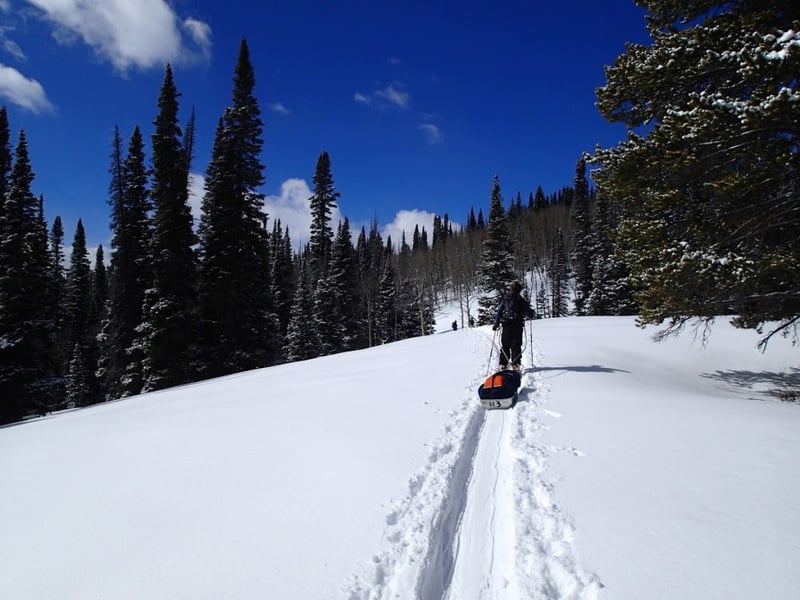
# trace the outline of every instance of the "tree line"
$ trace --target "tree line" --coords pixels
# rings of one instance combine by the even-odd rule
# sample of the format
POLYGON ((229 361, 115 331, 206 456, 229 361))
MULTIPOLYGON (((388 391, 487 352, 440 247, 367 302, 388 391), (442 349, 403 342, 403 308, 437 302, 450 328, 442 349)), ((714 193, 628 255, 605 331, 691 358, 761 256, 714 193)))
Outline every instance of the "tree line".
POLYGON ((61 218, 45 223, 42 197, 32 194, 33 172, 23 131, 13 151, 6 109, 0 107, 0 423, 69 406, 79 406, 244 370, 372 346, 433 332, 436 303, 457 302, 462 325, 490 322, 499 296, 510 279, 522 280, 539 316, 639 314, 639 324, 668 323, 664 335, 680 330, 694 316, 707 323, 720 314, 734 314, 734 325, 765 330, 764 343, 775 333, 792 333, 798 321, 800 263, 796 225, 798 210, 798 129, 797 73, 800 62, 800 18, 792 2, 768 2, 762 9, 750 3, 672 2, 644 1, 653 46, 633 45, 607 69, 607 85, 597 91, 601 114, 629 126, 627 141, 577 158, 574 181, 549 196, 541 189, 504 201, 499 176, 492 181, 488 215, 471 208, 459 227, 446 215, 435 217, 431 233, 420 227, 398 241, 382 238, 376 221, 354 234, 347 219, 331 224, 332 209, 338 200, 329 154, 320 153, 313 178, 311 238, 304 248, 293 248, 289 230, 263 212, 262 123, 247 44, 243 39, 234 72, 232 102, 219 118, 206 179, 200 222, 195 232, 187 201, 194 142, 194 114, 180 127, 177 91, 169 65, 160 90, 148 168, 143 134, 137 126, 125 145, 118 129, 112 142, 109 195, 112 237, 108 270, 100 246, 91 269, 82 222, 77 225, 67 266, 61 218))
POLYGON ((377 221, 354 235, 347 218, 334 225, 330 216, 338 200, 329 153, 320 153, 312 181, 310 238, 304 248, 294 250, 288 229, 264 213, 262 146, 263 128, 248 47, 243 39, 235 68, 231 103, 219 119, 206 176, 199 223, 195 231, 188 203, 195 130, 194 113, 181 128, 177 89, 170 65, 166 68, 150 139, 151 157, 148 167, 145 136, 137 125, 126 142, 116 128, 111 146, 109 196, 111 245, 107 269, 103 246, 98 248, 92 269, 83 224, 79 219, 66 266, 61 218, 57 216, 48 230, 41 198, 30 192, 34 176, 23 131, 13 152, 6 109, 0 109, 0 327, 0 420, 7 422, 57 409, 82 406, 245 370, 377 345, 433 332, 435 304, 456 298, 464 303, 464 325, 478 317, 476 299, 538 268, 542 289, 562 291, 561 299, 541 311, 543 316, 564 315, 570 266, 564 239, 554 242, 554 224, 567 226, 574 193, 569 185, 548 198, 540 188, 523 204, 520 193, 505 211, 497 177, 494 182, 488 219, 471 209, 463 227, 455 226, 448 216, 435 215, 431 237, 423 226, 398 242, 381 237, 377 221), (504 269, 493 268, 499 259, 504 269))

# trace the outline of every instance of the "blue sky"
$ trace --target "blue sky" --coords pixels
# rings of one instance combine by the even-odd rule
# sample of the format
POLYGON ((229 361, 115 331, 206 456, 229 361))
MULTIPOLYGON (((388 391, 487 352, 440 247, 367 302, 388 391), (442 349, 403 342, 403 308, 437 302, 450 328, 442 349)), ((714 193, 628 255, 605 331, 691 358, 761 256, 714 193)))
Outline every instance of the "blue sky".
POLYGON ((198 114, 194 185, 200 194, 217 121, 230 100, 233 70, 240 38, 247 38, 256 74, 256 91, 263 113, 267 210, 289 224, 296 244, 306 236, 308 189, 320 151, 329 151, 342 212, 357 228, 375 218, 397 242, 399 227, 412 231, 414 222, 429 223, 434 212, 462 223, 471 205, 487 213, 493 175, 498 173, 506 201, 521 191, 524 198, 540 184, 547 194, 572 183, 577 157, 597 145, 613 145, 626 135, 623 126, 606 123, 594 107, 596 87, 604 84, 603 66, 612 63, 627 41, 647 42, 643 13, 629 0, 577 0, 565 3, 524 0, 488 2, 398 1, 318 1, 244 2, 240 0, 0 0, 0 103, 7 105, 14 141, 20 128, 26 130, 35 175, 34 194, 44 194, 47 221, 60 214, 70 243, 77 219, 82 217, 90 244, 108 246, 108 169, 114 125, 120 126, 125 143, 137 123, 149 141, 165 64, 173 64, 183 124, 193 106, 198 114))

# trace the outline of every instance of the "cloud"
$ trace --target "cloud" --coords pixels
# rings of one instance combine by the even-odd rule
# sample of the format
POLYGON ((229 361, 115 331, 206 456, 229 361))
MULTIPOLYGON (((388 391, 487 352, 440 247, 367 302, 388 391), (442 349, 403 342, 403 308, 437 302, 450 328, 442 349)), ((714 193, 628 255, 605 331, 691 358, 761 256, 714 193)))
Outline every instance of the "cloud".
MULTIPOLYGON (((406 241, 409 246, 412 245, 414 229, 418 226, 420 231, 424 228, 427 234, 428 242, 430 245, 433 240, 433 224, 436 214, 423 210, 414 209, 410 210, 402 210, 398 211, 393 221, 384 226, 381 232, 385 242, 390 235, 395 251, 399 251, 403 233, 405 231, 406 241)), ((461 230, 461 226, 458 222, 449 221, 455 231, 461 230)))
POLYGON ((423 123, 418 126, 418 129, 422 131, 425 136, 427 141, 430 145, 434 145, 442 142, 443 138, 442 132, 438 126, 434 124, 430 123, 423 123))
POLYGON ((20 61, 25 61, 26 57, 20 46, 12 40, 4 40, 3 45, 4 49, 15 58, 20 61))
POLYGON ((189 196, 188 201, 195 225, 198 223, 201 215, 201 206, 203 197, 205 193, 205 178, 203 174, 196 172, 191 172, 189 176, 189 196))
POLYGON ((408 93, 401 90, 394 84, 391 84, 382 90, 378 90, 373 94, 378 98, 382 98, 400 108, 406 108, 410 101, 410 96, 408 93))
POLYGON ((26 0, 32 5, 39 9, 46 20, 54 25, 54 38, 61 43, 71 43, 79 39, 92 48, 101 59, 109 61, 115 69, 123 73, 133 67, 144 69, 162 65, 166 62, 186 63, 209 58, 211 46, 211 29, 206 23, 189 17, 181 22, 172 8, 165 0, 108 0, 88 2, 84 0, 26 0))
POLYGON ((212 44, 212 36, 210 26, 205 22, 189 17, 183 21, 183 27, 189 34, 196 46, 202 54, 205 60, 210 59, 210 52, 212 44))
POLYGON ((17 70, 0 63, 0 97, 5 98, 12 103, 37 114, 55 111, 55 108, 48 99, 44 89, 38 81, 27 78, 17 70))
POLYGON ((396 215, 394 220, 383 227, 382 234, 385 242, 389 235, 397 251, 401 242, 403 232, 405 231, 407 244, 411 245, 414 231, 418 225, 421 233, 423 226, 427 233, 429 244, 432 240, 433 224, 435 214, 427 211, 414 209, 412 210, 400 210, 396 215))
POLYGON ((10 4, 9 0, 0 0, 0 11, 4 12, 8 12, 10 9, 10 4))
POLYGON ((401 60, 399 58, 395 57, 391 57, 388 61, 390 65, 399 65, 401 64, 401 60))
POLYGON ((410 103, 410 94, 402 89, 404 86, 398 83, 393 83, 384 88, 376 90, 367 95, 360 92, 354 93, 354 100, 362 104, 369 105, 374 105, 380 108, 387 108, 392 106, 403 109, 407 108, 410 103))
MULTIPOLYGON (((270 230, 273 222, 280 219, 284 231, 288 226, 291 239, 295 248, 308 242, 310 235, 311 216, 309 200, 313 193, 304 179, 296 178, 290 178, 282 183, 279 195, 265 197, 265 209, 269 216, 270 230)), ((330 224, 335 233, 338 224, 343 218, 337 205, 332 211, 330 224)))
POLYGON ((273 112, 284 115, 290 115, 291 111, 287 108, 280 102, 276 102, 268 105, 268 108, 273 112))

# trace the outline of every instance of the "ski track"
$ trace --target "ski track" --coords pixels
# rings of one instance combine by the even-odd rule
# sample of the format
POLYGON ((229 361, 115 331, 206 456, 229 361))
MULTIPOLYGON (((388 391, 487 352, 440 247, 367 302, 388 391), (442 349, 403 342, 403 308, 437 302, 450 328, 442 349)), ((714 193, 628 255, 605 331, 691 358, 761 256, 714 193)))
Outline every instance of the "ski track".
MULTIPOLYGON (((380 552, 372 557, 370 564, 346 581, 342 596, 348 600, 463 600, 538 599, 597 600, 602 586, 597 576, 582 569, 574 550, 575 531, 568 516, 560 510, 549 470, 549 455, 565 451, 577 457, 585 455, 574 447, 544 446, 540 434, 548 427, 541 422, 541 416, 562 417, 543 408, 549 391, 539 372, 529 369, 522 381, 518 402, 511 410, 484 411, 478 403, 476 391, 484 375, 477 376, 464 390, 464 397, 443 434, 433 445, 426 465, 409 480, 407 496, 391 504, 380 552)), ((475 352, 485 353, 486 334, 476 330, 471 337, 475 352)), ((542 363, 542 356, 534 350, 534 363, 542 363)))

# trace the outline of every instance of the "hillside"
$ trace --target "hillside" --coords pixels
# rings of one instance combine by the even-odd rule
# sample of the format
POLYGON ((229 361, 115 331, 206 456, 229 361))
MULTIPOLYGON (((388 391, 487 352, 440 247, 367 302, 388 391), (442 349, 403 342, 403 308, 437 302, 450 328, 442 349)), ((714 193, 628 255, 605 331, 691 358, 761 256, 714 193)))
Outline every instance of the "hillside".
POLYGON ((14 599, 423 598, 610 598, 789 598, 799 589, 800 473, 800 406, 780 402, 768 393, 782 372, 797 380, 797 349, 778 339, 764 355, 755 350, 755 335, 719 324, 704 350, 688 336, 657 345, 628 318, 564 318, 534 322, 533 367, 526 372, 518 405, 510 411, 485 412, 476 405, 475 390, 487 371, 491 332, 485 329, 450 331, 371 349, 254 371, 60 414, 0 429, 0 596, 14 599))

